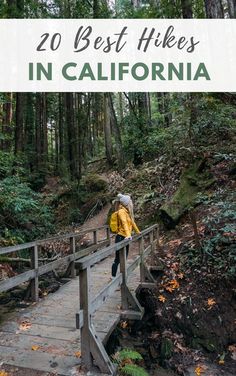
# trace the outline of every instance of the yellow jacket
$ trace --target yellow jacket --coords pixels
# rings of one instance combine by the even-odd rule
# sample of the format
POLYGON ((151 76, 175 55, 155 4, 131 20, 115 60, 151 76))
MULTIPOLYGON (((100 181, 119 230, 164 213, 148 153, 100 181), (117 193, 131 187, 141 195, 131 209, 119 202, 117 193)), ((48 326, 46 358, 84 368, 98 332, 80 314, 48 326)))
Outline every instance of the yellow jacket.
POLYGON ((118 212, 118 234, 123 236, 126 237, 130 237, 134 228, 135 233, 140 233, 140 231, 135 223, 131 218, 129 212, 125 207, 121 206, 120 205, 118 212))

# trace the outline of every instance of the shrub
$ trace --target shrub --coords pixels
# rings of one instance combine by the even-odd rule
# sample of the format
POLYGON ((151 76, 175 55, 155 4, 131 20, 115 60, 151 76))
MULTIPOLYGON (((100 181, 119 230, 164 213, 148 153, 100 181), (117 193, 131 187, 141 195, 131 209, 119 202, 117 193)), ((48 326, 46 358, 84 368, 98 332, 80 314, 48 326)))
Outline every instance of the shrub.
POLYGON ((6 178, 0 182, 0 228, 3 238, 6 233, 23 241, 29 241, 53 231, 53 216, 48 206, 43 203, 42 195, 33 191, 26 183, 22 182, 19 178, 14 176, 6 178))

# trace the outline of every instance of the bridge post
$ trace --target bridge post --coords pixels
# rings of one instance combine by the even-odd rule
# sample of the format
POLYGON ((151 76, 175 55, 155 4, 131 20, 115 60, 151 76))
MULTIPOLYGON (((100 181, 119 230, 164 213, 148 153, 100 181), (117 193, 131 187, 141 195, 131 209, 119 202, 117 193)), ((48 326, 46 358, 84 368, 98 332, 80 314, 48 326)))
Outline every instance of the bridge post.
POLYGON ((34 301, 38 301, 39 299, 39 287, 38 268, 38 245, 36 244, 31 251, 31 264, 32 270, 33 268, 35 272, 35 276, 34 279, 31 280, 30 285, 30 291, 31 299, 34 301))
POLYGON ((151 245, 151 253, 153 256, 154 248, 154 230, 152 230, 149 234, 149 241, 151 245))
POLYGON ((75 254, 76 248, 75 241, 75 237, 73 236, 74 237, 70 237, 70 253, 73 254, 73 261, 71 262, 70 269, 70 276, 71 278, 75 278, 76 277, 75 260, 75 254))
MULTIPOLYGON (((140 263, 140 280, 141 284, 146 282, 147 281, 151 282, 151 283, 155 282, 155 281, 148 268, 145 263, 144 248, 144 241, 143 237, 142 237, 139 242, 140 263)), ((151 247, 151 253, 153 253, 153 244, 154 246, 153 237, 153 232, 150 232, 149 235, 149 239, 151 247)))
POLYGON ((155 233, 156 231, 156 243, 158 248, 160 248, 160 243, 159 232, 159 228, 157 225, 155 231, 156 229, 155 233))
POLYGON ((96 229, 94 232, 93 230, 93 240, 94 244, 98 244, 98 234, 96 229))
POLYGON ((140 313, 141 317, 143 314, 143 309, 136 298, 131 292, 127 284, 127 264, 126 251, 126 247, 120 249, 120 271, 122 274, 121 295, 121 301, 122 309, 127 311, 126 313, 128 318, 129 310, 133 310, 140 313))
POLYGON ((142 236, 139 241, 139 246, 140 262, 140 283, 145 282, 145 277, 144 262, 144 258, 143 254, 144 250, 144 240, 142 236))
POLYGON ((89 312, 90 301, 89 300, 89 281, 90 267, 79 272, 79 278, 80 300, 80 308, 83 312, 83 325, 81 329, 81 356, 86 367, 89 369, 92 367, 92 358, 90 350, 90 332, 89 330, 91 318, 89 312))
POLYGON ((107 245, 111 245, 111 238, 110 229, 108 226, 106 229, 107 240, 109 240, 109 244, 107 245))

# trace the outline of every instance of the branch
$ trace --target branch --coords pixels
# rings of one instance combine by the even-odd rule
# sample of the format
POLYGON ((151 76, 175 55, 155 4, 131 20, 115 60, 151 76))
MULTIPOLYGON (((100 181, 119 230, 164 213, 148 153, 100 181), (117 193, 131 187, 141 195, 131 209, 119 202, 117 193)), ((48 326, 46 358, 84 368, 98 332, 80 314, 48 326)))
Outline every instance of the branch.
POLYGON ((137 119, 138 119, 135 109, 135 108, 132 103, 128 95, 124 92, 123 93, 124 95, 128 101, 130 107, 134 114, 136 118, 137 119))

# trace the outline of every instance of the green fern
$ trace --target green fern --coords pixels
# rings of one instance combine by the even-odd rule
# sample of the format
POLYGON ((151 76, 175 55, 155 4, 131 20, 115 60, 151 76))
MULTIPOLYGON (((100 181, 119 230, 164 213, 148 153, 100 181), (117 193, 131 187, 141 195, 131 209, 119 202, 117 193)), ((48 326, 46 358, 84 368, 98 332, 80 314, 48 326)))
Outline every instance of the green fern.
POLYGON ((126 365, 122 367, 122 374, 132 376, 149 376, 147 372, 142 368, 134 364, 126 364, 126 365))
POLYGON ((119 353, 119 361, 123 361, 128 359, 131 360, 141 360, 143 359, 141 355, 141 354, 136 351, 129 349, 122 349, 119 353))

